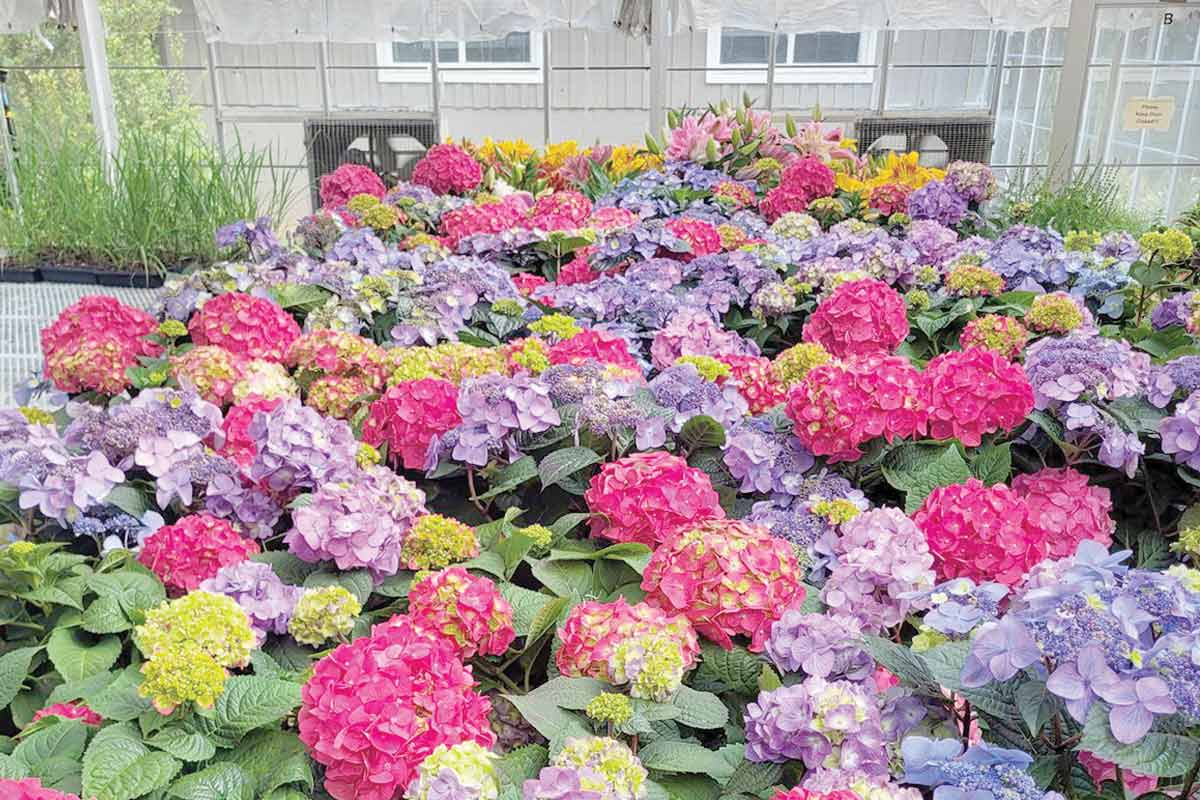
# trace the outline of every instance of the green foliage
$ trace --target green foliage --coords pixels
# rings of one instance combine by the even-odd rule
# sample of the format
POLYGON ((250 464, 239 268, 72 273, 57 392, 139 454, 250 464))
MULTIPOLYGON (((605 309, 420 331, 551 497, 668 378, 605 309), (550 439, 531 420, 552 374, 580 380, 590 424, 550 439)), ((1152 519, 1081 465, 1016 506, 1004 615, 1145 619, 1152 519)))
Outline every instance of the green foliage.
POLYGON ((1017 222, 1053 228, 1061 232, 1081 230, 1103 233, 1124 230, 1138 234, 1150 226, 1151 220, 1144 211, 1134 208, 1126 202, 1127 191, 1120 181, 1120 172, 1117 168, 1098 165, 1076 169, 1064 185, 1057 186, 1049 170, 1020 172, 1008 185, 1001 204, 1000 220, 1001 228, 1017 222), (1024 213, 1014 216, 1014 208, 1023 209, 1024 213))

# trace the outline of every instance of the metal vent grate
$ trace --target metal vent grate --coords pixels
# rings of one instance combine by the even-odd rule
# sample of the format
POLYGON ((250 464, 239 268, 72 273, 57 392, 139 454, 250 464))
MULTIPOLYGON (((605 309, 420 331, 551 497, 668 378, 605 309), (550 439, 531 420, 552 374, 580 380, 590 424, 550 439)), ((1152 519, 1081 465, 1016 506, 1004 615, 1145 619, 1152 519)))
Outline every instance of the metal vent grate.
POLYGON ((867 117, 855 121, 855 131, 862 153, 877 153, 918 151, 921 155, 921 164, 930 167, 943 167, 952 161, 960 160, 990 163, 995 121, 989 117, 915 117, 911 118, 867 117))
POLYGON ((313 208, 320 208, 319 179, 344 163, 367 165, 389 185, 408 178, 414 164, 428 148, 438 142, 438 129, 433 119, 378 119, 310 120, 305 122, 305 138, 312 191, 313 208))

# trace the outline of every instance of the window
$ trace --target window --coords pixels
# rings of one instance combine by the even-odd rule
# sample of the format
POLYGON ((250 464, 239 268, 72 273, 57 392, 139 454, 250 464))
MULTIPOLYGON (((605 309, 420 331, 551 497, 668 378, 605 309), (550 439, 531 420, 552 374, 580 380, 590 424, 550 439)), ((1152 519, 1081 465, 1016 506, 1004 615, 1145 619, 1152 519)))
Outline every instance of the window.
MULTIPOLYGON (((542 41, 541 36, 527 32, 514 32, 501 39, 472 41, 442 41, 437 43, 438 66, 443 81, 450 83, 540 83, 542 79, 542 41)), ((429 41, 384 43, 377 46, 380 66, 379 80, 383 82, 427 82, 431 80, 433 43, 429 41)))
MULTIPOLYGON (((875 37, 874 33, 775 33, 775 82, 780 83, 870 83, 874 81, 875 37), (814 65, 846 65, 837 68, 814 65)), ((715 28, 708 31, 706 82, 714 84, 766 83, 771 34, 734 28, 715 28)))

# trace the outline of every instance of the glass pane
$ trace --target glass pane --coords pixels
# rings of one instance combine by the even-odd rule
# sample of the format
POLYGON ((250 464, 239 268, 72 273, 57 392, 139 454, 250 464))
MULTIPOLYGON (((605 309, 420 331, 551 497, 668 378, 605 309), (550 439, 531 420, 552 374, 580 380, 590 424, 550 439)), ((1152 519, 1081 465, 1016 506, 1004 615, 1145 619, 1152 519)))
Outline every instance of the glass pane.
POLYGON ((513 32, 502 39, 466 42, 466 63, 502 63, 525 64, 531 63, 531 40, 529 32, 513 32))
MULTIPOLYGON (((392 57, 394 63, 403 64, 407 63, 418 64, 429 64, 432 60, 432 42, 427 40, 418 42, 392 42, 392 57)), ((440 63, 458 63, 458 47, 456 42, 440 42, 438 46, 438 57, 440 63)))
POLYGON ((724 64, 763 64, 767 63, 768 39, 768 34, 764 33, 733 28, 722 28, 720 62, 724 64))
POLYGON ((854 33, 823 33, 796 34, 792 63, 798 64, 811 63, 857 63, 859 56, 860 34, 854 33))

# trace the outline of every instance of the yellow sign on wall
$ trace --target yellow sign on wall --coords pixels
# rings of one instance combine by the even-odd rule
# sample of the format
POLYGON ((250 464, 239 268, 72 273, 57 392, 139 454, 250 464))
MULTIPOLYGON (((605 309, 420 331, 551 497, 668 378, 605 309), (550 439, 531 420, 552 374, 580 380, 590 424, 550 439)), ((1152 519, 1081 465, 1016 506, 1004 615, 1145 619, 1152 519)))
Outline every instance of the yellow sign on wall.
POLYGON ((1124 108, 1122 120, 1123 130, 1130 132, 1146 130, 1155 131, 1170 131, 1176 108, 1176 98, 1172 96, 1152 97, 1130 98, 1124 108))

